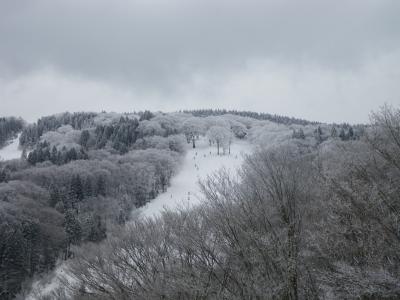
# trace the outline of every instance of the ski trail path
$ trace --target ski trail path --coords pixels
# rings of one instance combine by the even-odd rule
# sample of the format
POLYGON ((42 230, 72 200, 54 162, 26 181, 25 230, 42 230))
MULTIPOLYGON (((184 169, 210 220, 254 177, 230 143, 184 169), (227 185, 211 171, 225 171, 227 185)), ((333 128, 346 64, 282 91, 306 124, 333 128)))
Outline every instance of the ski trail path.
POLYGON ((17 159, 21 158, 22 152, 23 151, 19 149, 19 140, 21 133, 7 145, 4 147, 0 149, 0 161, 3 160, 8 160, 17 159))
POLYGON ((201 193, 199 183, 200 180, 205 180, 210 175, 223 168, 234 174, 241 165, 245 154, 251 153, 251 146, 248 142, 237 140, 231 145, 231 154, 221 155, 218 156, 216 147, 209 147, 207 140, 202 139, 198 141, 195 149, 191 148, 187 151, 181 168, 171 180, 171 183, 166 192, 159 195, 153 200, 143 207, 137 210, 133 211, 133 217, 139 215, 143 217, 150 217, 159 215, 164 208, 173 209, 177 207, 189 207, 201 203, 201 193))

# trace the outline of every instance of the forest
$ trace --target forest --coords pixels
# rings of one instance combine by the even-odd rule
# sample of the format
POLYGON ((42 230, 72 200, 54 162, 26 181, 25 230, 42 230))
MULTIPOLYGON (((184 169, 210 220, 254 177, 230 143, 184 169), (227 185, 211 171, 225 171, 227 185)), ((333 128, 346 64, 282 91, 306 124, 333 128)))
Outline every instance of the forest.
MULTIPOLYGON (((235 176, 222 170, 201 183, 205 202, 192 210, 165 211, 158 219, 135 219, 119 235, 108 239, 98 247, 88 244, 79 250, 69 275, 75 280, 73 299, 396 299, 400 298, 399 271, 399 195, 400 111, 387 107, 372 115, 371 122, 358 138, 350 138, 353 133, 347 131, 345 140, 334 134, 329 139, 320 140, 321 126, 315 130, 314 143, 310 144, 296 138, 269 148, 260 148, 247 157, 239 173, 235 176)), ((58 291, 61 298, 66 287, 58 291)))
POLYGON ((153 124, 159 132, 152 132, 152 124, 147 126, 145 118, 151 118, 148 113, 143 113, 138 119, 122 116, 104 115, 104 120, 95 120, 96 113, 66 113, 60 115, 41 118, 36 124, 24 126, 20 139, 20 144, 24 149, 21 160, 16 160, 0 162, 0 299, 12 299, 21 288, 22 284, 35 274, 46 272, 54 268, 57 259, 67 259, 73 256, 70 246, 88 242, 98 242, 106 237, 108 227, 124 224, 133 208, 141 206, 161 192, 165 190, 179 163, 185 139, 168 127, 161 117, 153 124))
POLYGON ((374 114, 370 125, 328 124, 298 121, 292 118, 269 119, 258 113, 213 111, 165 113, 158 112, 110 113, 64 113, 40 118, 35 124, 22 123, 8 138, 20 132, 21 159, 0 162, 0 299, 23 299, 29 292, 33 280, 52 271, 60 261, 70 261, 69 280, 43 299, 324 299, 333 297, 370 299, 399 296, 398 269, 398 193, 400 137, 400 111, 386 107, 374 114), (215 150, 217 156, 229 155, 231 144, 238 140, 254 145, 254 153, 245 157, 244 163, 237 175, 221 170, 200 183, 204 198, 202 204, 192 209, 165 210, 158 218, 134 218, 131 213, 168 190, 172 178, 178 172, 187 149, 196 148, 199 139, 205 139, 215 150))

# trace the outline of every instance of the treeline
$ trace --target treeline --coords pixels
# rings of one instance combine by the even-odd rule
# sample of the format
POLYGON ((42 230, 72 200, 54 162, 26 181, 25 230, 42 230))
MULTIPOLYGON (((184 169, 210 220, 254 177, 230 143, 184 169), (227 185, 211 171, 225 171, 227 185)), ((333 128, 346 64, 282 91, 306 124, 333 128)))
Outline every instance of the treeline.
MULTIPOLYGON (((340 125, 334 124, 327 128, 319 126, 315 129, 313 135, 317 143, 321 143, 330 139, 339 139, 342 141, 346 141, 359 140, 364 135, 366 127, 365 125, 355 125, 354 127, 349 124, 344 124, 340 125)), ((300 129, 293 129, 292 138, 297 139, 306 139, 306 135, 303 129, 299 128, 300 129)))
POLYGON ((24 122, 21 118, 9 117, 3 117, 1 118, 0 119, 0 148, 4 146, 5 143, 15 136, 16 136, 17 133, 21 132, 24 126, 24 122))
POLYGON ((398 221, 400 217, 400 173, 399 169, 400 111, 386 108, 374 116, 374 121, 363 137, 357 140, 342 141, 334 139, 321 143, 317 149, 300 147, 295 143, 259 151, 247 158, 237 178, 222 171, 201 184, 206 202, 195 209, 165 213, 157 219, 137 219, 117 238, 110 239, 99 247, 85 246, 78 254, 70 274, 72 281, 55 293, 55 298, 74 290, 73 299, 398 299, 400 295, 400 241, 398 221))
POLYGON ((20 145, 23 147, 29 147, 33 146, 38 143, 41 136, 45 133, 49 131, 54 131, 58 128, 64 125, 69 125, 76 129, 81 129, 93 126, 93 120, 97 114, 95 113, 88 113, 84 112, 72 113, 67 112, 59 115, 55 115, 43 117, 38 120, 37 123, 27 126, 23 131, 20 138, 20 145))
MULTIPOLYGON (((92 112, 78 112, 72 113, 66 112, 61 114, 48 116, 40 118, 37 122, 33 124, 28 126, 24 129, 20 138, 20 145, 24 147, 29 147, 33 146, 38 143, 41 136, 45 133, 49 131, 54 131, 61 127, 65 125, 70 125, 73 129, 78 130, 96 127, 96 117, 98 117, 102 114, 107 114, 106 112, 102 112, 101 114, 92 112)), ((137 114, 139 121, 149 120, 154 117, 154 114, 149 111, 142 112, 138 112, 137 114)), ((128 121, 128 117, 123 118, 123 114, 121 118, 126 122, 128 121)), ((99 117, 98 123, 101 123, 101 119, 99 117)), ((127 134, 126 132, 119 134, 127 134)), ((135 124, 131 124, 129 125, 134 126, 135 124)), ((136 122, 136 127, 138 125, 136 122)))
POLYGON ((105 124, 99 124, 94 127, 81 130, 75 130, 71 127, 65 126, 57 127, 63 131, 57 134, 60 136, 54 136, 53 132, 49 132, 41 136, 43 141, 37 140, 27 158, 28 162, 32 164, 41 163, 46 161, 50 161, 55 164, 64 164, 74 160, 83 159, 88 159, 88 151, 93 150, 106 149, 112 152, 123 154, 131 150, 151 148, 168 149, 179 152, 183 152, 182 139, 179 135, 181 130, 178 120, 167 116, 159 116, 150 121, 143 118, 141 122, 136 118, 130 118, 121 116, 118 121, 105 124), (68 140, 68 144, 64 143, 68 135, 75 135, 68 140))
POLYGON ((38 143, 34 150, 31 151, 27 157, 28 162, 33 165, 47 161, 49 161, 57 165, 65 164, 75 160, 81 160, 88 159, 88 155, 86 151, 82 148, 78 149, 74 148, 67 149, 64 145, 59 151, 56 146, 52 146, 48 142, 44 141, 45 142, 38 143))
POLYGON ((82 134, 80 141, 80 144, 85 148, 94 147, 92 148, 100 149, 105 147, 107 143, 111 143, 113 148, 123 153, 127 152, 130 147, 136 142, 138 134, 137 129, 139 125, 139 122, 136 118, 132 119, 121 117, 118 123, 107 125, 98 125, 94 132, 93 143, 91 140, 90 132, 86 130, 82 134))
POLYGON ((198 110, 185 110, 182 112, 191 114, 194 116, 201 117, 214 116, 218 116, 228 114, 236 115, 244 117, 248 117, 259 120, 266 120, 274 122, 280 124, 291 125, 295 124, 300 125, 317 125, 319 122, 314 122, 292 117, 282 116, 274 114, 253 112, 249 111, 243 111, 220 109, 200 109, 198 110))
POLYGON ((106 237, 110 228, 123 225, 129 218, 133 209, 144 205, 167 188, 184 152, 186 140, 177 131, 179 120, 161 115, 156 117, 148 112, 139 114, 139 119, 122 115, 116 116, 102 115, 102 120, 98 121, 93 114, 78 113, 68 114, 44 118, 37 124, 24 131, 24 137, 33 149, 28 156, 20 160, 0 162, 0 299, 13 299, 24 284, 33 276, 53 269, 57 260, 72 258, 75 254, 71 247, 88 242, 98 242, 106 237))

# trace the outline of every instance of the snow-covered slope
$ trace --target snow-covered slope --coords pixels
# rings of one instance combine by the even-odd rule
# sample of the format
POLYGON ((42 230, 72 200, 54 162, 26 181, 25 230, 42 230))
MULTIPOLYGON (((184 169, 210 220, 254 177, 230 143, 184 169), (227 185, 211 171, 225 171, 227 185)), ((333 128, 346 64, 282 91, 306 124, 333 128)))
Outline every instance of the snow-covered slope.
MULTIPOLYGON (((236 141, 231 145, 231 155, 217 155, 217 151, 215 147, 209 147, 207 139, 203 139, 197 142, 197 149, 192 149, 188 144, 188 150, 186 154, 181 168, 171 181, 171 185, 166 192, 161 194, 142 208, 134 211, 131 218, 140 217, 151 217, 157 215, 165 208, 172 209, 179 206, 188 207, 198 204, 201 200, 198 182, 222 168, 235 172, 242 162, 244 154, 249 154, 253 148, 247 141, 236 141)), ((68 262, 64 262, 58 266, 54 272, 52 277, 47 277, 47 280, 37 281, 33 283, 31 293, 24 299, 31 300, 37 300, 44 296, 49 296, 53 294, 60 285, 60 280, 66 280, 73 285, 72 278, 68 275, 68 262)))
POLYGON ((134 216, 138 214, 142 216, 148 217, 159 214, 165 208, 172 209, 177 206, 188 207, 199 203, 201 198, 199 184, 199 180, 204 180, 208 176, 222 168, 224 168, 232 172, 236 172, 236 169, 240 166, 243 161, 243 155, 250 153, 251 149, 250 144, 244 141, 235 141, 231 147, 231 155, 217 155, 216 147, 209 147, 207 139, 203 139, 197 142, 197 147, 189 149, 184 159, 182 167, 178 173, 171 181, 171 185, 166 192, 161 194, 142 208, 133 212, 134 216))
POLYGON ((22 153, 22 152, 19 148, 19 140, 20 134, 16 137, 18 138, 13 139, 8 145, 0 149, 0 160, 6 160, 17 159, 21 157, 22 153))
POLYGON ((29 294, 25 296, 25 300, 40 300, 42 299, 57 300, 60 298, 65 299, 62 297, 68 297, 68 291, 60 296, 58 292, 63 282, 68 282, 68 284, 72 285, 76 284, 75 283, 74 279, 68 275, 68 261, 64 261, 51 273, 48 274, 43 278, 32 283, 31 290, 29 294))

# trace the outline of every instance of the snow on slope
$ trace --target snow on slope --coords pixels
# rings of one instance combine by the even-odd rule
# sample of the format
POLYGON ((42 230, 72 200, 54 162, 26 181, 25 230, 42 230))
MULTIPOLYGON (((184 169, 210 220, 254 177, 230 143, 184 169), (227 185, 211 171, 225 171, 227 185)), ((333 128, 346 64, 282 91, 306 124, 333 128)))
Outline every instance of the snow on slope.
POLYGON ((209 147, 206 139, 199 140, 195 149, 191 148, 186 154, 181 169, 171 181, 171 185, 166 192, 161 194, 142 208, 133 212, 133 216, 139 215, 149 217, 159 214, 165 208, 172 209, 177 206, 188 207, 200 203, 200 196, 199 180, 204 180, 208 176, 222 168, 235 173, 237 169, 243 163, 243 155, 251 153, 251 148, 250 144, 244 141, 235 141, 231 147, 231 155, 217 155, 217 151, 215 147, 209 147))
MULTIPOLYGON (((217 155, 217 151, 215 147, 209 147, 207 139, 202 139, 197 142, 196 150, 189 145, 181 168, 171 181, 171 185, 166 192, 161 194, 156 198, 140 209, 134 210, 132 214, 132 218, 139 216, 142 217, 151 217, 157 215, 165 208, 172 209, 179 206, 188 207, 198 204, 201 200, 200 195, 199 180, 205 179, 210 175, 222 168, 235 172, 243 161, 243 155, 251 153, 252 147, 247 141, 236 141, 231 145, 231 155, 217 155)), ((24 299, 29 300, 38 300, 42 297, 52 295, 60 286, 62 281, 67 281, 73 285, 73 279, 68 274, 68 261, 60 264, 53 273, 52 277, 46 281, 37 281, 33 283, 31 293, 24 299)))
MULTIPOLYGON (((25 300, 37 300, 44 299, 58 300, 58 290, 61 286, 63 282, 67 282, 72 286, 76 284, 74 279, 68 275, 68 261, 64 261, 51 273, 47 274, 45 277, 40 280, 33 282, 30 293, 25 296, 25 300)), ((66 292, 64 297, 68 297, 68 292, 66 292)))
POLYGON ((0 160, 6 160, 17 159, 21 158, 22 152, 19 148, 19 138, 21 134, 17 134, 19 135, 14 139, 6 146, 0 149, 0 160))

